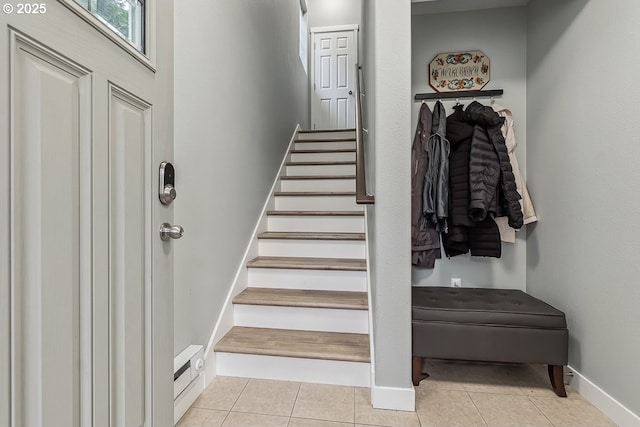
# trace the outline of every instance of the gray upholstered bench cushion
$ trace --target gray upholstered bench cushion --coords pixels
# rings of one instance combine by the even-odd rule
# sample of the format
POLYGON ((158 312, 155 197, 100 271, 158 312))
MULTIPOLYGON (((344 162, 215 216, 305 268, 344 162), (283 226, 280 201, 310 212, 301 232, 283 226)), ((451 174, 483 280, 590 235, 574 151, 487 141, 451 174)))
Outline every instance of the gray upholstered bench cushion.
POLYGON ((558 396, 566 397, 563 380, 563 367, 568 362, 568 331, 564 313, 541 301, 519 290, 469 288, 413 287, 412 292, 413 382, 416 387, 424 376, 422 372, 422 359, 427 358, 519 363, 539 363, 548 365, 549 375, 554 390, 558 396))
POLYGON ((414 321, 443 322, 451 322, 467 324, 516 326, 532 328, 557 329, 563 329, 567 327, 565 314, 544 302, 518 290, 471 288, 420 287, 414 287, 412 291, 412 317, 414 321))

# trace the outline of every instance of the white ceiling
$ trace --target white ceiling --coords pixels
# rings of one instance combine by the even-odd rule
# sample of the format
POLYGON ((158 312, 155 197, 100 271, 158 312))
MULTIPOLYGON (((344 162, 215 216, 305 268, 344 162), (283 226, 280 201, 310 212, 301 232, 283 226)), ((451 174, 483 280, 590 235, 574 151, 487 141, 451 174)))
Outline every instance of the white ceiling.
POLYGON ((412 0, 412 15, 431 14, 475 10, 508 7, 512 7, 525 6, 530 0, 412 0))

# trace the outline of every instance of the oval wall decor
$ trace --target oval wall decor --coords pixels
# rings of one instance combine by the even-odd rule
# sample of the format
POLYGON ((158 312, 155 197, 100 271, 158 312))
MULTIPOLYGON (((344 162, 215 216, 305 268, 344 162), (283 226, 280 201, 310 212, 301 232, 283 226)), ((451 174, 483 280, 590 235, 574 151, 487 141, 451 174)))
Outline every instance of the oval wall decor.
POLYGON ((429 83, 432 88, 439 92, 452 92, 476 90, 482 89, 490 80, 490 60, 482 51, 463 51, 457 52, 441 53, 435 56, 429 65, 429 83))

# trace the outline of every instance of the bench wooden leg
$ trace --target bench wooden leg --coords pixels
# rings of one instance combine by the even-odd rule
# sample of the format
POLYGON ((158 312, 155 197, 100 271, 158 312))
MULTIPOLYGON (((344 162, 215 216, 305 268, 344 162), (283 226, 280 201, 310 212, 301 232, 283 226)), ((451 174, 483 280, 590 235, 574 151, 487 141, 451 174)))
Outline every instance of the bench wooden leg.
POLYGON ((567 397, 564 381, 564 373, 562 365, 548 365, 548 372, 552 387, 555 393, 560 397, 567 397))
POLYGON ((414 386, 419 386, 420 381, 428 377, 428 374, 425 374, 422 372, 423 368, 423 358, 415 356, 413 358, 413 362, 412 381, 414 386))

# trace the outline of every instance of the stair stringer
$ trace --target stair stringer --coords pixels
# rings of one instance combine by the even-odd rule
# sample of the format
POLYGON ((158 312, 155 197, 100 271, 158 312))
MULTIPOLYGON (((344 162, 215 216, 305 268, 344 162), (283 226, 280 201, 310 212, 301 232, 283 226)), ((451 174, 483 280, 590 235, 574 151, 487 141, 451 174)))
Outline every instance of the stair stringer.
POLYGON ((370 355, 370 386, 371 398, 373 398, 373 393, 375 386, 375 350, 374 333, 373 312, 375 308, 372 299, 371 279, 372 269, 370 242, 369 227, 368 217, 369 213, 369 207, 365 206, 364 213, 365 245, 365 258, 367 267, 366 274, 366 286, 368 306, 369 335, 370 355))
POLYGON ((280 190, 280 178, 286 173, 286 163, 290 161, 292 148, 298 136, 301 126, 297 124, 286 150, 283 158, 255 227, 248 243, 247 248, 242 258, 239 263, 239 267, 233 280, 221 311, 216 322, 205 351, 205 364, 204 387, 202 391, 212 382, 216 375, 216 355, 213 350, 214 344, 222 338, 234 325, 234 315, 233 298, 247 288, 248 280, 248 270, 246 266, 248 261, 258 256, 258 234, 267 230, 267 211, 275 209, 275 198, 274 193, 280 190))

